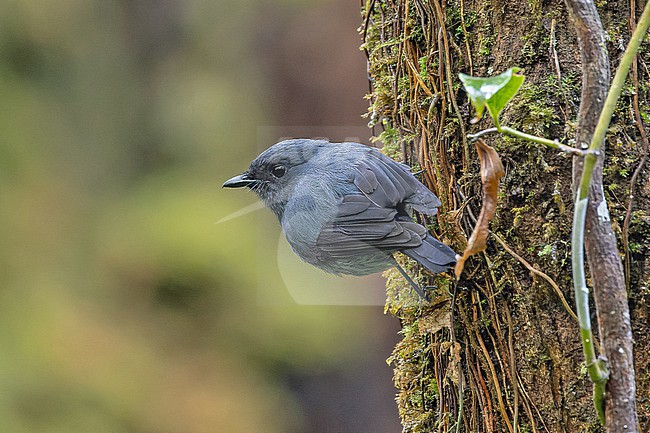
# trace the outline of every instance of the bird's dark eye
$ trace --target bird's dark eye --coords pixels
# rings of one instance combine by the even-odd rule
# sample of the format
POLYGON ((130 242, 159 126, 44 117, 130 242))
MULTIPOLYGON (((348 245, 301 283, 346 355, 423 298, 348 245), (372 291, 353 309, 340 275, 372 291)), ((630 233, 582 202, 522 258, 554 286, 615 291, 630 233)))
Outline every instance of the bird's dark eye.
POLYGON ((278 166, 274 166, 271 170, 271 173, 274 177, 279 178, 283 177, 286 173, 287 170, 285 166, 281 165, 276 165, 278 166))

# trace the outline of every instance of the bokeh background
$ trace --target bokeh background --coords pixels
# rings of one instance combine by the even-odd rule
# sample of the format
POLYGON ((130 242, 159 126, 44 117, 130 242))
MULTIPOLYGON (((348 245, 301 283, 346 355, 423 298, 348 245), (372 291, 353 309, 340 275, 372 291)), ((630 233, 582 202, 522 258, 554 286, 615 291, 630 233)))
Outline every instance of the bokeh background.
POLYGON ((244 170, 252 158, 278 138, 293 135, 368 139, 363 96, 367 89, 365 60, 359 48, 359 3, 348 0, 64 0, 0 0, 0 432, 166 433, 223 432, 302 433, 378 433, 399 431, 390 368, 384 363, 398 337, 398 323, 382 313, 383 287, 382 278, 334 281, 291 259, 271 212, 255 209, 253 194, 219 188, 225 179, 244 170))

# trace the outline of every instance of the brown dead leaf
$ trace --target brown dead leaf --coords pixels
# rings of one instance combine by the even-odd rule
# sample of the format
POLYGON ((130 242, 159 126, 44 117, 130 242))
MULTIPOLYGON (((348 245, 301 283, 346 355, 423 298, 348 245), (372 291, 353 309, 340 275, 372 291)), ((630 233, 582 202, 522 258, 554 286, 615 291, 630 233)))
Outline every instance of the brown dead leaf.
POLYGON ((476 141, 476 145, 481 167, 481 177, 483 189, 483 197, 481 211, 471 236, 461 258, 457 262, 455 268, 455 272, 457 279, 463 271, 465 261, 472 255, 485 250, 487 237, 489 228, 489 224, 495 213, 497 205, 497 196, 499 180, 505 174, 503 166, 498 153, 480 138, 476 141))

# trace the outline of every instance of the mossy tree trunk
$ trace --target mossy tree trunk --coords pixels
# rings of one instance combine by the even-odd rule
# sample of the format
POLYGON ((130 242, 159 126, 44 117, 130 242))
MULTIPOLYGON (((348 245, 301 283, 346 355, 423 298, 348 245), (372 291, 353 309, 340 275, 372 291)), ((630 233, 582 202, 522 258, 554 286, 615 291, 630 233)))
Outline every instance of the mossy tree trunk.
MULTIPOLYGON (((433 302, 422 308, 406 299, 399 276, 390 274, 388 309, 402 321, 403 337, 390 359, 394 366, 400 414, 405 432, 459 431, 470 432, 602 432, 592 401, 592 386, 585 370, 579 332, 574 318, 569 245, 572 216, 572 165, 570 157, 534 144, 500 136, 489 136, 487 141, 498 150, 506 168, 487 251, 469 261, 459 285, 446 275, 430 279, 433 302)), ((580 101, 582 69, 574 30, 562 0, 515 2, 494 0, 367 0, 363 7, 362 32, 372 86, 369 119, 386 152, 422 170, 422 181, 440 196, 443 206, 430 227, 440 238, 461 252, 480 210, 481 190, 478 157, 466 134, 492 126, 487 119, 470 126, 473 113, 457 78, 458 71, 482 77, 497 74, 512 66, 522 67, 527 81, 502 118, 502 124, 572 144, 580 101)), ((626 263, 635 351, 639 432, 650 431, 650 177, 650 170, 637 170, 649 148, 645 137, 650 123, 650 58, 647 45, 642 49, 610 129, 604 165, 604 186, 613 225, 626 263), (634 196, 630 216, 626 217, 632 191, 634 196)), ((640 13, 643 5, 616 0, 597 5, 608 39, 609 56, 614 70, 630 36, 631 8, 640 13)))

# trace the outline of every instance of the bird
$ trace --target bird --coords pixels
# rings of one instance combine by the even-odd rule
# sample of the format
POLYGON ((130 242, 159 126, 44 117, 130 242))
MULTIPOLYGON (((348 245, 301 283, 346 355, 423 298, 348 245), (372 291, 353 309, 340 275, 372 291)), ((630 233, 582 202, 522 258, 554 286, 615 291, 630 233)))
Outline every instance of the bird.
POLYGON ((336 142, 300 138, 280 141, 267 149, 254 159, 246 171, 228 180, 223 184, 224 188, 249 188, 276 215, 290 247, 304 261, 331 274, 363 276, 396 267, 422 299, 426 299, 425 293, 395 260, 394 253, 401 252, 435 274, 446 271, 455 264, 458 256, 452 249, 428 233, 426 228, 412 219, 413 211, 428 215, 435 215, 441 203, 437 196, 419 181, 411 172, 409 167, 390 158, 375 148, 354 142, 336 142))

